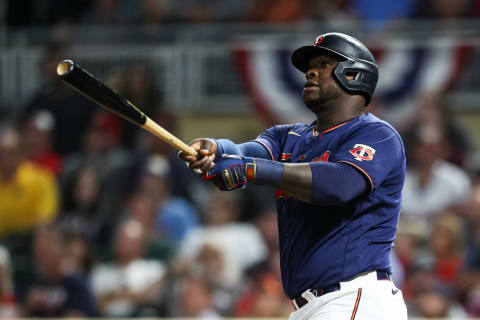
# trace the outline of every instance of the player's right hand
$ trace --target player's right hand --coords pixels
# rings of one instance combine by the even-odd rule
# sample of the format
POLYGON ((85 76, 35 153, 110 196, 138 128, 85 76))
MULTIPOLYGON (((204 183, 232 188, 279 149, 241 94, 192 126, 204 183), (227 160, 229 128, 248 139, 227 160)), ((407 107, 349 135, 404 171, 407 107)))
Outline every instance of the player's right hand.
POLYGON ((217 144, 214 139, 204 138, 200 138, 193 140, 189 145, 199 154, 195 157, 187 154, 183 152, 179 152, 178 157, 186 162, 188 167, 198 173, 206 173, 210 170, 215 166, 214 160, 216 155, 217 149, 217 144))

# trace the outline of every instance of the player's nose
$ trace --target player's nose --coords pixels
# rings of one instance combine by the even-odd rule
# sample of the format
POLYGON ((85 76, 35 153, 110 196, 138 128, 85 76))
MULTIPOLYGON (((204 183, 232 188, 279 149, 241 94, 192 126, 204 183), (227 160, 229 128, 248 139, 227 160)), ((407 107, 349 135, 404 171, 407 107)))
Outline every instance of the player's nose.
POLYGON ((307 70, 305 74, 306 74, 307 81, 309 79, 312 79, 318 77, 318 70, 314 68, 311 68, 307 70))

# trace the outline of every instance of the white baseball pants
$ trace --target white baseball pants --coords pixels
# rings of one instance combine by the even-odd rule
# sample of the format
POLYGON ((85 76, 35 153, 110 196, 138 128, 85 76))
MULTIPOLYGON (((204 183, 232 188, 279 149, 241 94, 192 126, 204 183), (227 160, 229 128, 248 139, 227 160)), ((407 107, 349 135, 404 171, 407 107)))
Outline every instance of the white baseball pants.
POLYGON ((360 275, 349 281, 340 283, 340 290, 317 297, 313 296, 312 292, 306 291, 302 295, 308 302, 306 305, 290 314, 289 320, 394 320, 407 320, 407 309, 400 289, 396 288, 393 282, 389 280, 377 280, 376 272, 370 272, 365 274, 360 275))

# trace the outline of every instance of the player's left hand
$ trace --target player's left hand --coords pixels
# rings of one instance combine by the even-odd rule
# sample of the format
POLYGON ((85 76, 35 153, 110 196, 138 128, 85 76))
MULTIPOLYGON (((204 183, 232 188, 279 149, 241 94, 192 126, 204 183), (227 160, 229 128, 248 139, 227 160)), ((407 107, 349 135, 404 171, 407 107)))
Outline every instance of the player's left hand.
POLYGON ((228 190, 228 191, 240 188, 242 189, 246 187, 248 181, 246 175, 246 165, 253 163, 253 159, 251 158, 234 155, 223 154, 216 163, 214 168, 203 175, 204 179, 210 181, 214 184, 221 190, 228 190))
POLYGON ((192 156, 185 153, 181 151, 178 153, 178 157, 186 162, 187 166, 188 167, 193 170, 197 173, 205 173, 212 169, 215 165, 214 161, 217 151, 217 144, 214 139, 206 138, 199 138, 192 141, 189 146, 197 152, 197 156, 192 156))

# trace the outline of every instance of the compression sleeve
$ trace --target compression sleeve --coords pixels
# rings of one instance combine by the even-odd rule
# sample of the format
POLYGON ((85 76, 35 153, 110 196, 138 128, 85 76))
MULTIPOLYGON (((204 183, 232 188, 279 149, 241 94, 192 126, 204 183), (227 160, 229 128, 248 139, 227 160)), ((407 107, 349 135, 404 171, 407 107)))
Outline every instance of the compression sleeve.
POLYGON ((259 158, 264 159, 271 159, 271 156, 267 148, 260 143, 256 141, 250 141, 240 144, 236 144, 230 140, 224 139, 216 139, 217 147, 217 156, 224 154, 237 155, 242 156, 259 158))
POLYGON ((370 186, 365 177, 354 167, 345 163, 319 162, 311 162, 310 165, 312 172, 312 204, 342 204, 348 202, 361 195, 366 193, 370 190, 370 186))

